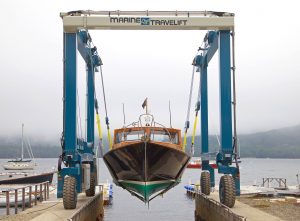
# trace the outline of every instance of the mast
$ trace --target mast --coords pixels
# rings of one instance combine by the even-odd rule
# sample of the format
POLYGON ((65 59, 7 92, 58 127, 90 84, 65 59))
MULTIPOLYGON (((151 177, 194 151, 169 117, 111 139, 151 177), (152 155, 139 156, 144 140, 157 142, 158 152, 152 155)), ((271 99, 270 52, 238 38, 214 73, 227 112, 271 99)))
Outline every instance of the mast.
POLYGON ((24 124, 22 122, 22 143, 21 156, 21 160, 23 160, 23 154, 24 140, 24 131, 23 133, 24 128, 24 124))

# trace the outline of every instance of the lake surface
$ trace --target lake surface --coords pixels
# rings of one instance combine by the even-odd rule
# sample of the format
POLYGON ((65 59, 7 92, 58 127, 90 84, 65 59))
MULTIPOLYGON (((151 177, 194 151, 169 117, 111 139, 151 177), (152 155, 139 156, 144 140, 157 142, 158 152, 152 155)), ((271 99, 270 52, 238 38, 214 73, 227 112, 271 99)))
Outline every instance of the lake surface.
MULTIPOLYGON (((114 193, 112 205, 105 207, 105 221, 120 221, 124 220, 129 221, 151 221, 155 220, 164 221, 171 221, 194 220, 194 201, 186 195, 183 186, 189 183, 199 182, 200 174, 201 170, 187 169, 182 178, 182 182, 177 186, 169 191, 162 197, 158 197, 151 201, 149 206, 144 204, 144 203, 121 188, 114 185, 113 188, 114 193)), ((300 159, 256 159, 248 158, 246 159, 242 159, 241 168, 241 185, 245 185, 262 184, 262 177, 279 177, 286 178, 288 185, 297 185, 296 173, 300 173, 300 159)), ((48 171, 57 166, 57 159, 36 159, 38 166, 37 171, 48 171)), ((99 159, 99 166, 100 167, 99 178, 100 182, 112 182, 110 175, 102 159, 99 159)), ((216 178, 216 184, 218 184, 219 176, 217 173, 216 178)), ((6 159, 0 159, 1 164, 7 161, 6 159)), ((1 166, 0 172, 4 171, 1 166)))

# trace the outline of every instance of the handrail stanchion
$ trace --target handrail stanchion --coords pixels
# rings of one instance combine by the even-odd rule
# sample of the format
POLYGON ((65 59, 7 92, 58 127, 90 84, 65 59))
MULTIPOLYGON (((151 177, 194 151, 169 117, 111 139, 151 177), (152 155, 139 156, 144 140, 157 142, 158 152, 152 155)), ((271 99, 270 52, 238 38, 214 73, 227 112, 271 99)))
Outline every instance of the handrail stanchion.
POLYGON ((35 205, 37 205, 37 183, 35 186, 35 205))
POLYGON ((31 204, 32 202, 32 186, 29 186, 29 208, 33 207, 32 206, 31 204))
POLYGON ((40 184, 40 186, 39 193, 40 197, 39 201, 42 202, 43 198, 42 200, 43 196, 42 189, 42 184, 40 184))
POLYGON ((6 191, 6 215, 10 215, 10 201, 9 196, 10 198, 9 194, 9 191, 6 191))
POLYGON ((47 189, 47 185, 45 181, 44 185, 44 189, 43 193, 44 191, 44 196, 43 200, 47 200, 47 191, 46 193, 47 189))
POLYGON ((51 198, 49 196, 49 182, 47 181, 46 185, 47 183, 47 199, 51 198))
POLYGON ((18 191, 19 190, 15 189, 15 214, 19 213, 18 212, 18 191))
POLYGON ((26 210, 25 209, 25 187, 23 187, 22 190, 22 211, 26 210))

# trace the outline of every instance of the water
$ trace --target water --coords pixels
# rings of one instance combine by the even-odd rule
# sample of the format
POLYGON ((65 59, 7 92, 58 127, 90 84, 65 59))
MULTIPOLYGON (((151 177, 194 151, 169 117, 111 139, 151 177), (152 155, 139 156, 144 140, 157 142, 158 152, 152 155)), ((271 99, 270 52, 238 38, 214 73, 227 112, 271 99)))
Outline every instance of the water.
MULTIPOLYGON (((151 201, 149 207, 135 197, 132 196, 121 188, 114 185, 113 189, 114 195, 112 205, 105 207, 105 221, 120 221, 124 220, 129 221, 151 221, 155 220, 164 221, 174 220, 172 221, 194 220, 194 201, 186 195, 183 186, 191 182, 193 183, 198 182, 200 175, 200 170, 187 169, 182 178, 182 182, 177 186, 169 191, 162 197, 158 197, 151 201)), ((298 167, 300 164, 300 159, 250 159, 242 159, 241 170, 241 185, 261 184, 263 177, 282 177, 287 179, 288 185, 297 185, 296 175, 300 170, 298 167)), ((57 165, 57 159, 36 159, 38 164, 37 171, 46 171, 57 165)), ((100 182, 112 182, 110 175, 102 160, 100 160, 100 172, 99 176, 100 182)), ((217 173, 216 178, 216 183, 218 184, 219 175, 217 173)), ((0 160, 1 164, 7 160, 0 160)), ((1 167, 0 172, 4 172, 1 167)))

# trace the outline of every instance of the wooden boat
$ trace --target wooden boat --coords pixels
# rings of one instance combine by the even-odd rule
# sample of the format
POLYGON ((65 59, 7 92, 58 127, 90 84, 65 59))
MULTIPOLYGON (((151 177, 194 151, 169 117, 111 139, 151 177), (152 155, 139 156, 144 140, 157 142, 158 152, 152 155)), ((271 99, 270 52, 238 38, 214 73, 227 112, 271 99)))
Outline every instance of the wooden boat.
POLYGON ((105 154, 103 158, 113 178, 115 184, 122 187, 143 201, 148 202, 157 196, 166 192, 180 182, 183 173, 191 157, 185 153, 182 148, 181 133, 180 129, 167 128, 155 122, 153 116, 147 113, 139 116, 139 121, 133 123, 126 127, 114 130, 114 142, 110 151, 105 154))

